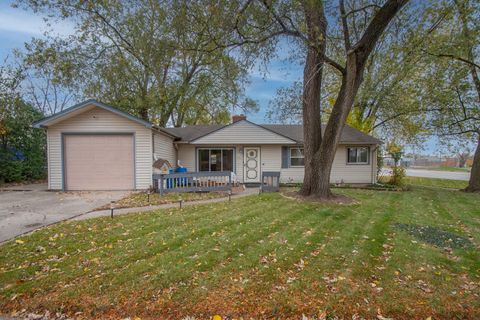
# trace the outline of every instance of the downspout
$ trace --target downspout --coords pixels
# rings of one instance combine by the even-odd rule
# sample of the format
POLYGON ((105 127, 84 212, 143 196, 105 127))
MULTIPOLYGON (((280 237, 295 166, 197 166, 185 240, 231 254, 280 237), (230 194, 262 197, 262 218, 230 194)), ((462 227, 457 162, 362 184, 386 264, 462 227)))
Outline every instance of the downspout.
POLYGON ((376 179, 376 173, 378 165, 377 160, 378 157, 377 157, 376 153, 378 149, 378 145, 375 145, 375 147, 372 152, 372 157, 371 176, 371 180, 372 184, 375 184, 377 182, 376 179))

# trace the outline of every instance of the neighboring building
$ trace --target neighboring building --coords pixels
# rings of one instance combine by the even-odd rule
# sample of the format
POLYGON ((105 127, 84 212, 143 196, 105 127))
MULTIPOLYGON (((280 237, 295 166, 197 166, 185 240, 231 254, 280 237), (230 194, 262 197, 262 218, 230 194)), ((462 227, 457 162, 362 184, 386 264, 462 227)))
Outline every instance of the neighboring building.
MULTIPOLYGON (((243 116, 234 116, 231 125, 212 125, 190 126, 179 128, 161 128, 117 109, 94 100, 88 100, 35 123, 34 127, 47 129, 48 180, 49 190, 116 190, 147 189, 152 185, 153 163, 158 159, 185 167, 190 171, 233 171, 240 183, 259 183, 262 171, 277 171, 281 173, 281 182, 302 182, 304 173, 303 142, 303 130, 301 125, 260 125, 250 122, 243 116)), ((343 131, 332 168, 331 183, 366 184, 376 182, 376 150, 381 141, 346 125, 343 131)))

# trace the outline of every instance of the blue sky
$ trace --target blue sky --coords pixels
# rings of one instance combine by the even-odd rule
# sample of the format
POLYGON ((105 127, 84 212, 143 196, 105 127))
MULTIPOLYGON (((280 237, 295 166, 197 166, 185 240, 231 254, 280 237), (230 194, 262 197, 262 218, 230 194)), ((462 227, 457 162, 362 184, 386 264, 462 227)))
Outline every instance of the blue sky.
MULTIPOLYGON (((73 26, 64 22, 48 27, 41 16, 25 10, 11 7, 11 0, 6 1, 0 1, 0 58, 2 62, 6 57, 11 56, 13 49, 23 49, 24 43, 29 41, 33 37, 42 37, 45 31, 50 29, 59 34, 68 34, 73 32, 73 26)), ((274 59, 268 64, 266 73, 262 68, 256 67, 252 68, 250 75, 250 83, 246 88, 246 95, 251 98, 258 101, 261 110, 257 113, 247 115, 250 120, 259 123, 265 123, 265 113, 267 109, 269 101, 273 98, 278 88, 290 85, 293 81, 302 80, 303 66, 284 60, 288 50, 288 43, 284 43, 278 57, 274 59)), ((435 139, 431 139, 426 145, 426 152, 435 152, 436 146, 435 139)))

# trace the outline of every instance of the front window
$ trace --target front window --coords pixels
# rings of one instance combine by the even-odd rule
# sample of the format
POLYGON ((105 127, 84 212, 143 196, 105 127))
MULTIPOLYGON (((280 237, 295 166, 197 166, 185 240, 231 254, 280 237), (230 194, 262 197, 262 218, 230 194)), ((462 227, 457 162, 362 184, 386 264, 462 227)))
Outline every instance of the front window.
POLYGON ((229 148, 223 148, 207 149, 203 148, 198 150, 198 167, 199 171, 233 171, 233 159, 234 161, 233 153, 233 149, 229 148))
POLYGON ((347 163, 352 164, 368 164, 368 160, 369 148, 367 147, 349 147, 348 150, 348 159, 347 163))
POLYGON ((290 166, 293 167, 304 166, 304 149, 302 148, 290 148, 290 166))

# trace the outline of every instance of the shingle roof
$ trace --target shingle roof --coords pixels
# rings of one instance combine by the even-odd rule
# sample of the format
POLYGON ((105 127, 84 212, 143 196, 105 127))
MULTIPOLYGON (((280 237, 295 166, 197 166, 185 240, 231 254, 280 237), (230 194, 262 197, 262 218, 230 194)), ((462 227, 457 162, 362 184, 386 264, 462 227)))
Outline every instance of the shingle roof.
POLYGON ((181 127, 171 128, 165 128, 165 131, 178 137, 183 141, 191 141, 212 132, 221 128, 225 126, 220 124, 214 124, 212 125, 197 125, 181 127))
MULTIPOLYGON (((188 142, 208 134, 225 126, 223 125, 216 124, 214 125, 199 125, 174 128, 165 128, 165 131, 180 138, 181 141, 188 142)), ((349 126, 345 126, 341 136, 340 143, 345 144, 350 144, 348 143, 357 144, 361 143, 368 144, 380 144, 383 142, 376 138, 349 126)), ((303 125, 290 125, 268 124, 261 124, 260 126, 296 141, 299 143, 303 143, 303 125)))
MULTIPOLYGON (((228 125, 215 124, 211 125, 199 125, 176 128, 162 128, 151 124, 151 123, 93 99, 90 99, 64 110, 63 111, 40 120, 34 123, 33 126, 38 128, 43 127, 53 120, 63 117, 76 110, 92 105, 105 109, 146 126, 170 135, 181 141, 189 142, 206 135, 228 125)), ((341 136, 340 143, 345 144, 357 144, 361 143, 366 144, 381 144, 382 141, 349 126, 345 126, 341 136)), ((262 124, 257 126, 259 126, 300 143, 303 143, 303 125, 262 124)))

